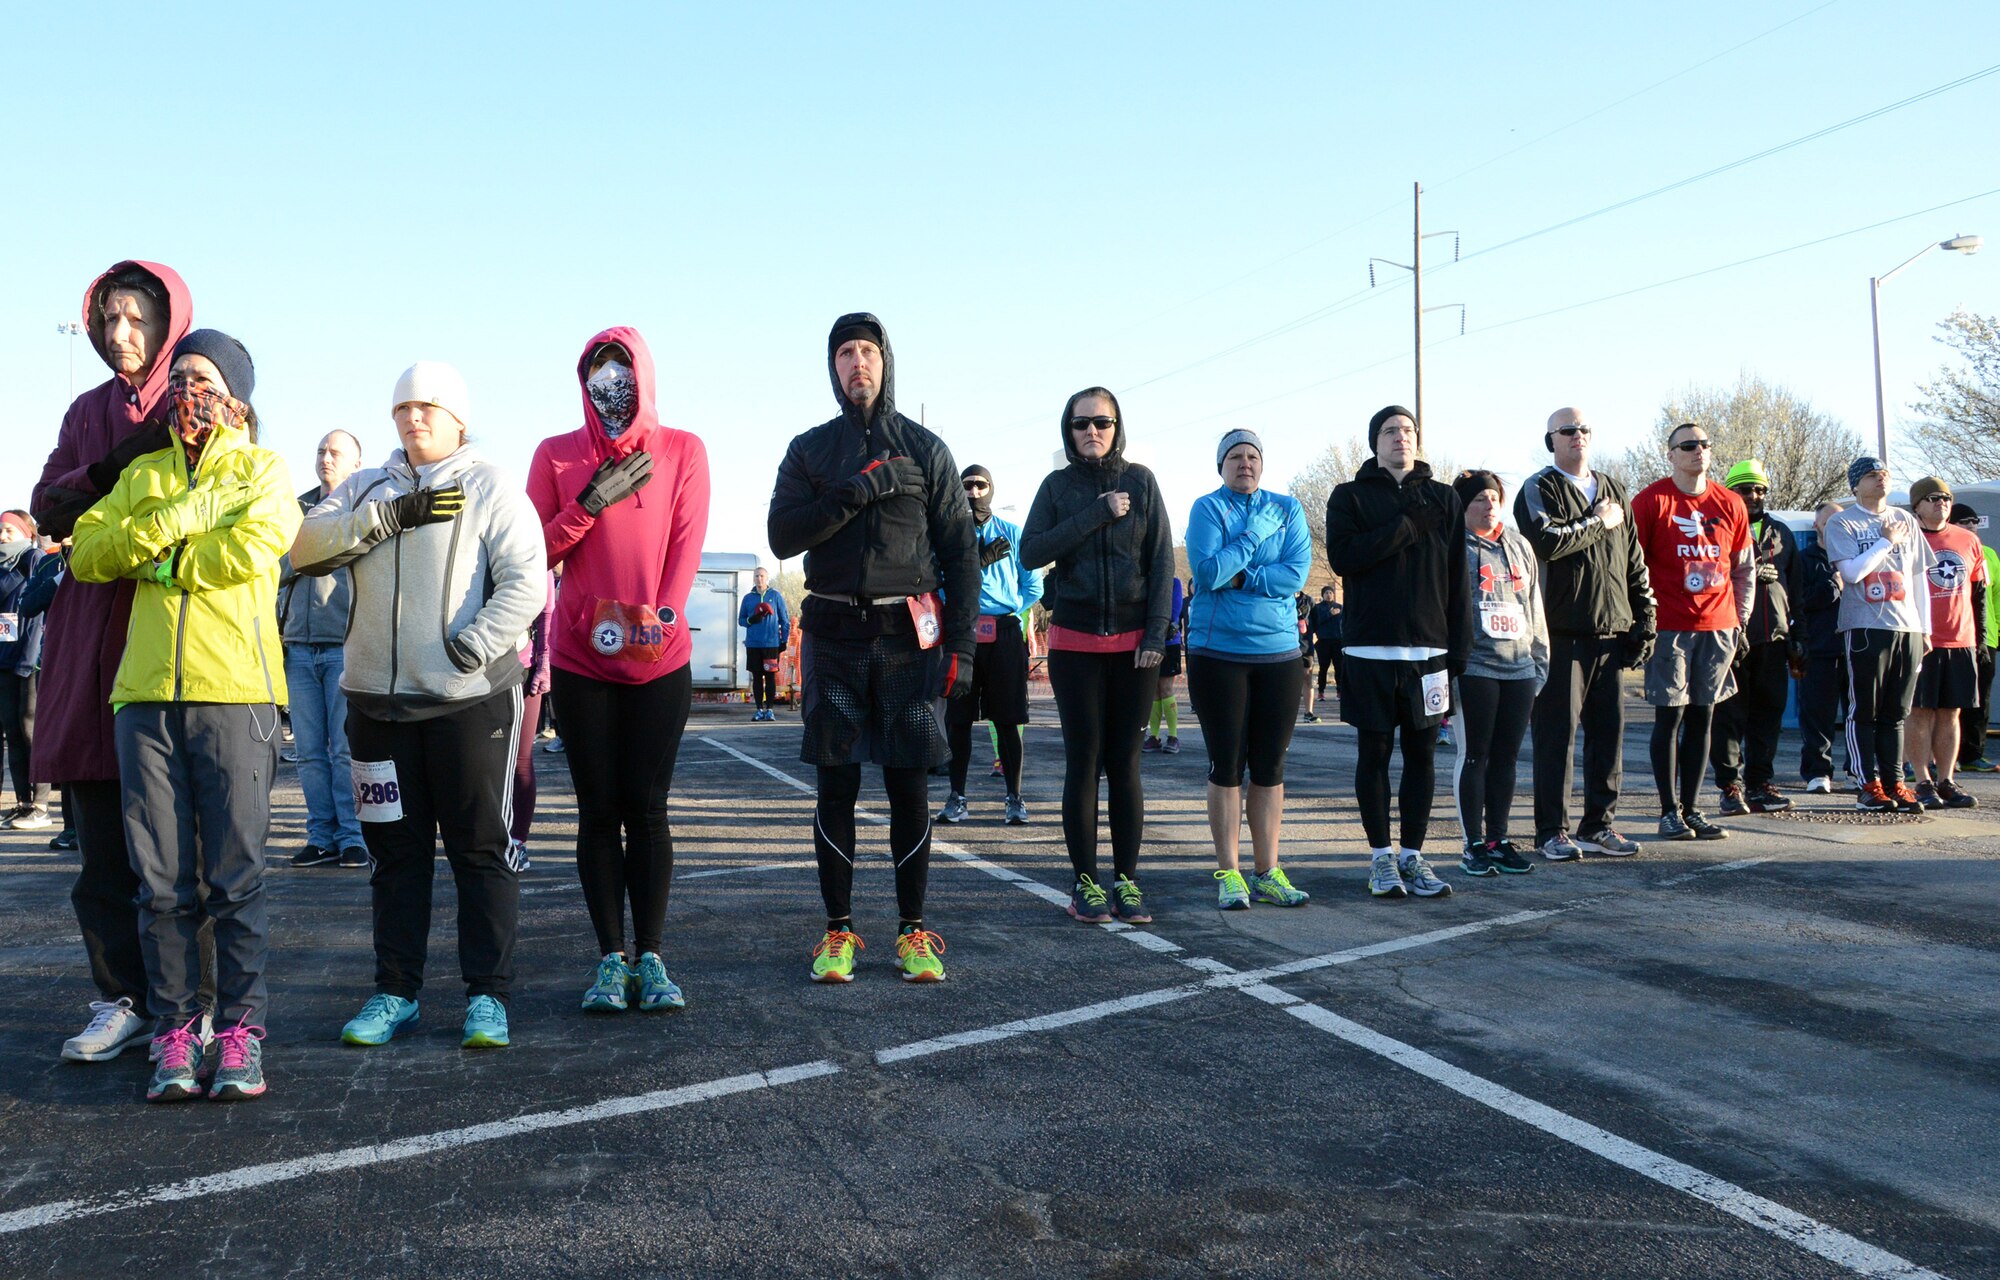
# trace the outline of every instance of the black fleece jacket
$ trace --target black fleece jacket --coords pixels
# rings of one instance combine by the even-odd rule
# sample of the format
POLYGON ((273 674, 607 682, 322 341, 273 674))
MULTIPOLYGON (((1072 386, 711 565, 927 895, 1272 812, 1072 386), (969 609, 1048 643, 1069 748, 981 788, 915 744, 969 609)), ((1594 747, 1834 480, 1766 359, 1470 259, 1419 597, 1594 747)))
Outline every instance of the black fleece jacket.
MULTIPOLYGON (((872 314, 856 313, 839 318, 828 335, 828 367, 841 415, 794 438, 779 468, 767 520, 768 544, 781 559, 805 553, 806 590, 867 600, 944 590, 943 650, 967 656, 973 652, 980 572, 975 532, 955 461, 943 441, 894 409, 894 356, 882 325, 872 314), (834 364, 834 335, 858 325, 873 328, 884 358, 880 395, 865 415, 843 393, 834 364), (897 493, 873 503, 860 473, 875 460, 898 456, 915 460, 925 476, 924 493, 897 493)), ((906 605, 875 608, 843 604, 810 594, 801 611, 801 629, 814 634, 861 634, 913 630, 906 605)))
POLYGON ((1544 611, 1550 635, 1587 636, 1654 635, 1656 604, 1636 535, 1629 499, 1615 479, 1595 471, 1598 499, 1610 498, 1624 509, 1624 519, 1616 529, 1607 529, 1576 485, 1551 464, 1527 479, 1516 498, 1514 509, 1517 530, 1528 540, 1541 564, 1544 611))
POLYGON ((1462 505, 1453 488, 1433 479, 1429 464, 1420 461, 1399 481, 1370 457, 1351 481, 1335 487, 1327 502, 1326 545, 1330 566, 1345 584, 1342 648, 1381 646, 1441 648, 1445 650, 1452 675, 1462 674, 1470 648, 1471 624, 1462 505))

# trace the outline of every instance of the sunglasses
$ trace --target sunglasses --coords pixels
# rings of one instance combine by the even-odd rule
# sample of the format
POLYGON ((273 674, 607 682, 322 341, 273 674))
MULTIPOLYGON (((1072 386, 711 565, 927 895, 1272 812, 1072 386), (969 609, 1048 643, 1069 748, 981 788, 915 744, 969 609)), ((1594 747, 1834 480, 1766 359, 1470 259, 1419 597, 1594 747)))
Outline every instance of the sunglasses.
POLYGON ((1592 429, 1586 425, 1577 425, 1554 428, 1554 434, 1570 437, 1589 437, 1592 429))
POLYGON ((1951 503, 1955 500, 1951 494, 1933 494, 1924 499, 1925 502, 1938 503, 1951 503))
POLYGON ((1670 448, 1677 451, 1688 452, 1704 451, 1711 448, 1711 443, 1706 440, 1692 440, 1675 443, 1670 448))
POLYGON ((1116 429, 1118 419, 1108 416, 1085 417, 1077 417, 1070 419, 1068 426, 1072 431, 1103 430, 1107 431, 1116 429))
POLYGON ((978 492, 985 491, 990 487, 985 481, 972 480, 964 482, 963 487, 966 492, 978 492))

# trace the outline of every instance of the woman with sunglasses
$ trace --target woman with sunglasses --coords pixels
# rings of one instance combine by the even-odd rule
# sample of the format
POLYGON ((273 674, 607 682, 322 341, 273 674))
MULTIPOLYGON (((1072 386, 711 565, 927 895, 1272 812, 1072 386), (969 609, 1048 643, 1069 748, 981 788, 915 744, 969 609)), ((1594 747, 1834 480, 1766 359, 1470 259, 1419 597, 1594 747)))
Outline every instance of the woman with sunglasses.
POLYGON ((1062 726, 1065 753, 1062 825, 1076 878, 1067 912, 1079 921, 1145 923, 1152 919, 1136 879, 1143 824, 1143 794, 1140 771, 1141 732, 1151 708, 1170 618, 1174 569, 1171 529, 1161 493, 1151 470, 1125 460, 1123 417, 1113 394, 1100 386, 1073 394, 1063 409, 1061 431, 1068 465, 1044 479, 1022 529, 1020 557, 1025 570, 1054 565, 1043 600, 1050 613, 1048 668, 1062 726), (1109 895, 1099 880, 1097 853, 1099 763, 1108 783, 1115 883, 1109 895))

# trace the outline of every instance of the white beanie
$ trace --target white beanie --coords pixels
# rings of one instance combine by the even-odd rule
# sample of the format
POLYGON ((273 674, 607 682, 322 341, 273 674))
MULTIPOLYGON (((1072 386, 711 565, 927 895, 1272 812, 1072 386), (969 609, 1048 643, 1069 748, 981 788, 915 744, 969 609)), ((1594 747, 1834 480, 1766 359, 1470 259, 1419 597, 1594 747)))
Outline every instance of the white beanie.
POLYGON ((453 365, 436 361, 418 361, 402 373, 395 386, 392 410, 408 403, 419 403, 443 408, 457 418, 462 427, 470 425, 470 397, 463 377, 453 365))

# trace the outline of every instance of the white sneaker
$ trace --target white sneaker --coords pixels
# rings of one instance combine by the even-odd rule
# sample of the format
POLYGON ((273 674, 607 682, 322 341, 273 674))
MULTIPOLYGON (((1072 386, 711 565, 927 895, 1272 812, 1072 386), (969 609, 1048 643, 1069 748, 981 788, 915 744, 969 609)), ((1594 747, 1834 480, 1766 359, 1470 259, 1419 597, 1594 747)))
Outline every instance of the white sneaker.
POLYGON ((1807 793, 1831 794, 1833 789, 1830 776, 1818 776, 1807 781, 1806 788, 1807 793))
POLYGON ((114 1059, 137 1041, 151 1041, 150 1020, 134 1009, 130 998, 121 998, 114 1002, 92 1001, 90 1005, 93 1016, 84 1030, 64 1042, 60 1057, 71 1061, 90 1062, 114 1059))

